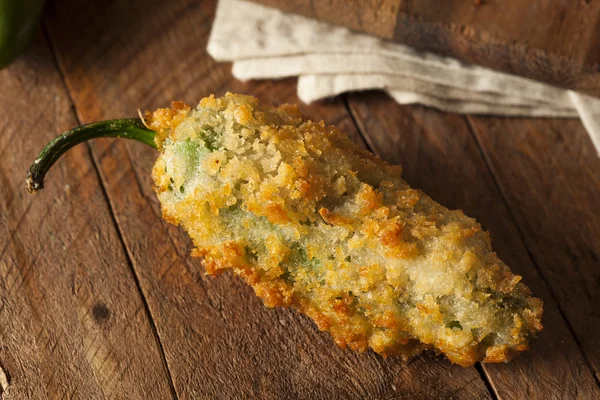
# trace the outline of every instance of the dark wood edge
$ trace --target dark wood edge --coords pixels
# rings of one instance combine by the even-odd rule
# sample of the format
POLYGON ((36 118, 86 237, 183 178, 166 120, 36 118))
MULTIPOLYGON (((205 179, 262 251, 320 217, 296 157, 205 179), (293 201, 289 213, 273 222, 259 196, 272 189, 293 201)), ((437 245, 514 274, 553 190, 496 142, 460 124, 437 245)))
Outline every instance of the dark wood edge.
POLYGON ((512 43, 497 37, 487 35, 484 39, 481 33, 471 28, 454 26, 447 24, 425 21, 418 16, 398 13, 393 40, 414 47, 419 50, 431 52, 445 56, 453 57, 461 61, 479 65, 503 72, 517 75, 570 89, 576 89, 592 95, 600 95, 600 65, 596 64, 582 65, 575 62, 570 58, 521 44, 512 43))

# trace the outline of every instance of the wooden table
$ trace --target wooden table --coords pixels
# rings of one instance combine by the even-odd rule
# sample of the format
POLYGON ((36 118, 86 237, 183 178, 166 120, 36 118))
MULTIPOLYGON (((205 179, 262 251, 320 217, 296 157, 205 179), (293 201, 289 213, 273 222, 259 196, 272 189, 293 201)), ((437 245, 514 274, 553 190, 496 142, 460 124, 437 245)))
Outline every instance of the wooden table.
POLYGON ((49 2, 41 31, 30 51, 0 75, 0 399, 76 398, 177 399, 219 398, 514 399, 600 398, 600 160, 579 120, 534 119, 463 116, 417 106, 399 106, 379 92, 352 94, 302 108, 307 115, 338 126, 357 141, 390 162, 403 164, 405 179, 448 207, 463 209, 490 230, 497 252, 545 302, 544 328, 530 351, 508 364, 462 368, 429 354, 405 363, 394 357, 385 359, 370 352, 359 354, 339 348, 306 317, 286 309, 266 309, 241 280, 228 274, 207 278, 199 260, 190 257, 191 243, 182 230, 163 221, 149 176, 156 152, 135 142, 102 139, 73 149, 50 173, 45 190, 32 198, 24 188, 25 171, 43 145, 58 133, 80 123, 136 115, 136 109, 155 109, 177 98, 194 105, 202 96, 230 91, 254 94, 265 103, 297 102, 294 80, 241 83, 232 78, 229 64, 217 64, 204 52, 215 8, 215 1, 100 1, 49 2))

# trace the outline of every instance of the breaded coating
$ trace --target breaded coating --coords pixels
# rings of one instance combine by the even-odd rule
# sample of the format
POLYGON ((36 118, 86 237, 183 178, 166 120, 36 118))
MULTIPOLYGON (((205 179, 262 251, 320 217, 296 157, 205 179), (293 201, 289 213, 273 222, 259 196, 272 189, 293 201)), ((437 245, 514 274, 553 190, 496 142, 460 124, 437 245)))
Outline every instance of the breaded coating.
POLYGON ((541 329, 542 304, 493 252, 488 233, 460 210, 448 210, 417 189, 412 189, 401 177, 401 168, 387 163, 356 145, 332 126, 303 120, 295 106, 286 105, 276 108, 261 106, 255 97, 228 94, 221 98, 205 97, 194 111, 181 102, 146 115, 146 124, 157 132, 156 142, 161 153, 153 169, 153 179, 165 219, 186 229, 196 246, 192 255, 202 257, 207 273, 216 274, 229 268, 244 279, 267 306, 294 307, 313 319, 319 328, 330 333, 338 345, 361 351, 370 347, 377 353, 410 357, 428 348, 444 354, 453 362, 467 367, 477 362, 505 362, 527 348, 529 340, 541 329))

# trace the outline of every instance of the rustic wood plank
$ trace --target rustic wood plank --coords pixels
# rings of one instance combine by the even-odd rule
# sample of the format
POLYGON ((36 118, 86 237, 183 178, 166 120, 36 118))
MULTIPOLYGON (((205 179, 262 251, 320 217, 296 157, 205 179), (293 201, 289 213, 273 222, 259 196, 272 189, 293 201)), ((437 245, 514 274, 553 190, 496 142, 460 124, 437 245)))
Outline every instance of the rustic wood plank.
POLYGON ((326 2, 309 0, 250 0, 288 12, 295 13, 345 26, 351 29, 376 35, 388 39, 393 39, 398 13, 403 2, 402 0, 331 0, 326 2))
MULTIPOLYGON (((516 226, 465 119, 458 115, 445 113, 419 106, 400 106, 381 92, 348 96, 349 105, 369 145, 387 161, 402 164, 404 178, 412 185, 421 189, 449 208, 460 208, 481 222, 484 228, 489 230, 494 241, 494 247, 500 257, 516 272, 524 277, 524 281, 545 304, 543 321, 544 329, 532 345, 532 349, 506 365, 484 364, 484 368, 499 398, 529 399, 568 398, 597 398, 600 392, 594 381, 593 376, 553 298, 533 263, 516 226)), ((497 156, 506 163, 514 158, 501 153, 497 156)), ((515 171, 528 170, 527 165, 514 166, 515 171)), ((513 130, 518 130, 520 120, 513 120, 513 130)), ((552 246, 545 246, 543 252, 553 253, 552 246)), ((523 193, 533 194, 528 188, 523 193)), ((586 287, 591 288, 593 283, 588 282, 586 287)), ((594 336, 592 328, 589 339, 594 336)), ((504 136, 507 143, 512 143, 504 136)))
POLYGON ((581 345, 585 356, 594 370, 596 378, 600 380, 600 347, 597 342, 600 329, 600 198, 600 161, 584 128, 579 120, 541 120, 468 117, 490 165, 540 273, 547 282, 559 305, 581 345))
MULTIPOLYGON (((181 230, 164 222, 151 185, 150 170, 157 153, 133 143, 113 141, 97 141, 92 148, 114 212, 160 336, 178 396, 182 398, 212 397, 227 398, 454 398, 485 399, 491 396, 475 368, 464 369, 431 356, 419 357, 407 365, 392 357, 384 359, 370 352, 359 354, 337 348, 328 335, 317 331, 311 321, 292 310, 266 309, 241 280, 228 274, 215 278, 207 278, 198 260, 189 258, 191 243, 181 230)), ((159 1, 140 4, 123 1, 111 3, 96 1, 83 11, 65 4, 51 11, 47 20, 67 83, 82 121, 87 122, 104 118, 131 115, 136 108, 152 108, 165 105, 170 99, 182 99, 194 104, 202 97, 213 92, 221 94, 226 90, 251 93, 268 103, 297 102, 294 81, 270 82, 244 85, 231 79, 230 65, 215 64, 204 51, 216 2, 172 1, 167 9, 159 1), (98 46, 87 46, 93 38, 98 46)), ((343 105, 337 101, 304 109, 311 117, 335 123, 359 140, 356 130, 343 105)))
POLYGON ((400 8, 402 12, 419 17, 424 21, 445 25, 456 31, 463 29, 465 35, 478 35, 474 39, 483 40, 482 35, 501 40, 506 43, 518 43, 524 46, 544 51, 548 54, 567 58, 581 65, 590 65, 600 62, 600 55, 592 51, 600 42, 600 38, 596 36, 596 26, 600 13, 600 4, 596 2, 575 2, 568 0, 539 1, 535 2, 519 0, 510 2, 490 1, 480 1, 478 5, 474 0, 453 0, 441 2, 434 0, 403 0, 400 8), (530 23, 535 20, 544 21, 544 23, 530 23))
POLYGON ((43 146, 54 136, 76 124, 71 104, 45 40, 40 35, 27 55, 0 73, 0 242, 0 399, 76 398, 89 399, 116 398, 171 398, 169 378, 145 308, 119 238, 87 146, 78 146, 56 165, 49 175, 48 188, 34 197, 27 195, 24 183, 26 170, 43 146))
POLYGON ((419 49, 451 56, 464 61, 574 89, 600 96, 600 1, 546 0, 531 1, 523 0, 504 1, 492 0, 479 1, 469 0, 378 0, 357 0, 320 2, 312 0, 251 0, 260 3, 372 34, 409 45, 419 49))

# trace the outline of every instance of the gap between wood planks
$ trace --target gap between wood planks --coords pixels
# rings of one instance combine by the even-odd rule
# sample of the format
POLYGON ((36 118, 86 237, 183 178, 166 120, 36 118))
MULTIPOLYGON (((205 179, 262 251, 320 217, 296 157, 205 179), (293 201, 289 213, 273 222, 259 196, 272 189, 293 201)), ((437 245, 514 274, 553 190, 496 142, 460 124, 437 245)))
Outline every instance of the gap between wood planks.
POLYGON ((597 386, 600 387, 600 381, 594 370, 593 366, 586 353, 572 325, 564 312, 558 297, 549 281, 547 279, 534 256, 525 238, 522 228, 509 205, 504 187, 500 184, 499 179, 494 169, 491 164, 488 153, 484 149, 479 137, 476 133, 476 128, 472 122, 471 117, 465 116, 464 118, 470 132, 474 139, 496 187, 497 187, 503 202, 507 209, 511 219, 515 226, 531 261, 555 303, 560 314, 566 325, 584 360, 592 375, 597 386))
MULTIPOLYGON (((153 335, 158 345, 162 362, 165 369, 168 375, 170 390, 174 399, 179 399, 177 392, 175 388, 172 375, 166 357, 162 342, 158 333, 155 321, 150 311, 147 300, 141 288, 140 282, 133 266, 131 255, 125 243, 122 233, 121 228, 117 222, 113 205, 110 200, 106 188, 106 184, 100 172, 98 161, 94 156, 89 143, 85 143, 87 149, 88 155, 92 162, 95 174, 100 183, 100 187, 102 194, 110 209, 111 220, 116 229, 116 233, 127 260, 128 267, 134 279, 136 287, 142 300, 146 314, 149 320, 153 335)), ((60 77, 61 82, 72 106, 74 110, 75 118, 78 124, 81 124, 81 119, 79 113, 65 79, 64 72, 58 63, 56 51, 57 51, 51 36, 48 31, 45 21, 42 21, 42 30, 51 50, 52 57, 52 61, 60 77)), ((3 383, 2 378, 2 370, 0 364, 0 385, 3 383)), ((10 383, 10 375, 5 375, 7 378, 7 387, 10 383)), ((6 388, 0 386, 0 396, 6 388)))

